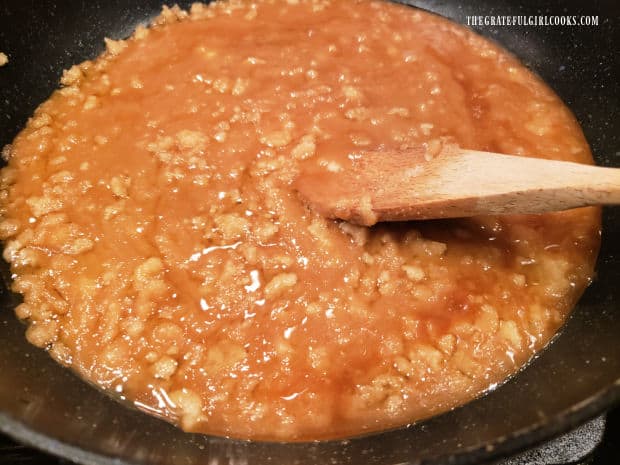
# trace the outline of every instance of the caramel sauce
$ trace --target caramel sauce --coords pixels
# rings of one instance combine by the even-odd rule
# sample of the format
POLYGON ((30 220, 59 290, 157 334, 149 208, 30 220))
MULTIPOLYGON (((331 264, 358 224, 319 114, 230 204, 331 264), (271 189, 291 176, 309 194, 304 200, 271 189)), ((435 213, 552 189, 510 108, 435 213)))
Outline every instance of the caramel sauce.
POLYGON ((590 279, 598 246, 599 210, 592 208, 535 216, 488 217, 363 228, 324 219, 304 206, 291 186, 299 171, 323 167, 336 170, 360 150, 428 144, 447 139, 467 148, 592 163, 590 150, 573 116, 553 92, 507 52, 462 27, 422 11, 384 2, 313 1, 237 2, 194 5, 189 13, 167 8, 150 29, 140 28, 128 41, 108 41, 106 54, 64 72, 63 87, 42 104, 8 150, 9 164, 2 172, 2 236, 15 279, 13 289, 25 297, 16 314, 28 322, 27 338, 101 388, 188 430, 243 438, 295 440, 343 437, 409 423, 462 404, 515 372, 554 335, 590 279))

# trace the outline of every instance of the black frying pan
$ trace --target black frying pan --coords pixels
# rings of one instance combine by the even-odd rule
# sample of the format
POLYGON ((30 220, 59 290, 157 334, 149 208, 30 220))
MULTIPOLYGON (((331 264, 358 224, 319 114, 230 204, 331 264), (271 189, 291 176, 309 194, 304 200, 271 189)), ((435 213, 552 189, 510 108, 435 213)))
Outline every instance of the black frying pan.
MULTIPOLYGON (((483 462, 524 449, 566 431, 617 404, 620 399, 620 208, 605 211, 602 247, 596 280, 585 294, 559 337, 528 367, 492 393, 455 410, 410 427, 350 440, 295 444, 244 442, 184 433, 169 424, 123 406, 94 389, 24 340, 24 327, 13 315, 16 297, 8 292, 6 283, 0 289, 0 429, 20 441, 86 464, 294 464, 353 463, 357 464, 438 463, 465 464, 483 462)), ((424 0, 410 2, 465 24, 467 15, 599 15, 598 27, 477 27, 478 32, 504 45, 538 73, 561 96, 577 116, 599 164, 620 167, 620 139, 618 53, 617 19, 620 7, 611 0, 607 2, 572 0, 537 0, 527 4, 508 0, 454 1, 424 0)), ((0 7, 0 50, 8 54, 11 62, 0 70, 0 145, 10 142, 35 108, 57 85, 62 69, 102 52, 104 36, 118 38, 127 36, 135 26, 158 13, 161 0, 2 0, 0 7)))

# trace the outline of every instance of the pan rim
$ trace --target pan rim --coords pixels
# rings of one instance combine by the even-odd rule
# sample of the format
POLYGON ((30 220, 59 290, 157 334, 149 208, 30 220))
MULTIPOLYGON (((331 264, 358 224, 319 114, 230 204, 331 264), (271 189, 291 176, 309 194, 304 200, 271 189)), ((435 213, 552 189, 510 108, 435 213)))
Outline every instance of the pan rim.
MULTIPOLYGON (((532 426, 515 431, 508 436, 501 437, 491 442, 470 447, 451 454, 409 460, 403 464, 418 465, 430 464, 439 465, 447 464, 456 465, 468 465, 488 462, 496 459, 510 457, 560 436, 595 418, 620 404, 620 376, 614 382, 577 404, 532 426)), ((0 410, 0 431, 15 440, 26 445, 59 457, 65 458, 84 465, 138 465, 137 462, 83 449, 79 446, 46 435, 5 413, 0 410)), ((305 443, 279 443, 281 447, 292 447, 305 443)), ((325 443, 341 443, 347 439, 325 441, 325 443)), ((421 422, 412 427, 418 427, 425 422, 421 422)), ((234 442, 239 440, 229 439, 234 442)))

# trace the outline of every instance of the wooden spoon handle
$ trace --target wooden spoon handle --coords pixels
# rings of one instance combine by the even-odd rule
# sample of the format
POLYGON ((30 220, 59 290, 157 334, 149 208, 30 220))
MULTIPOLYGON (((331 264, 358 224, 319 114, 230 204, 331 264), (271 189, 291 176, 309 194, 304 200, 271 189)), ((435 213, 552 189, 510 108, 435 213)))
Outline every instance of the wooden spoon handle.
MULTIPOLYGON (((459 216, 465 215, 515 213, 537 213, 600 204, 620 204, 620 169, 598 167, 569 162, 521 157, 466 150, 461 150, 457 160, 449 161, 450 156, 438 166, 435 178, 441 182, 433 183, 432 179, 428 179, 425 196, 438 202, 447 201, 446 207, 457 209, 459 216)), ((415 189, 410 191, 415 195, 415 189)))

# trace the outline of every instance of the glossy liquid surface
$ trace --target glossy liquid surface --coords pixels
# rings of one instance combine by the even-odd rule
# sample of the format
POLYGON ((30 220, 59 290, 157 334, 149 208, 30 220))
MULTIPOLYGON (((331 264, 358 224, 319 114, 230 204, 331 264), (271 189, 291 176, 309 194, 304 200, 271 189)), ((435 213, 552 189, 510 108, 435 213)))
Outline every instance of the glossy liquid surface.
POLYGON ((472 149, 591 162, 591 153, 575 120, 556 95, 508 54, 464 28, 420 11, 383 2, 273 1, 196 4, 189 13, 166 8, 152 29, 139 29, 127 42, 109 42, 106 55, 65 72, 62 88, 41 106, 6 153, 10 165, 2 171, 2 237, 7 241, 4 254, 15 274, 14 289, 25 297, 16 314, 29 321, 28 339, 99 386, 189 430, 247 438, 297 440, 347 436, 404 424, 460 405, 513 373, 553 336, 591 277, 599 238, 599 209, 586 209, 536 216, 490 217, 363 228, 324 219, 304 206, 290 185, 300 171, 322 167, 336 172, 361 150, 426 144, 430 152, 445 140, 472 149))

